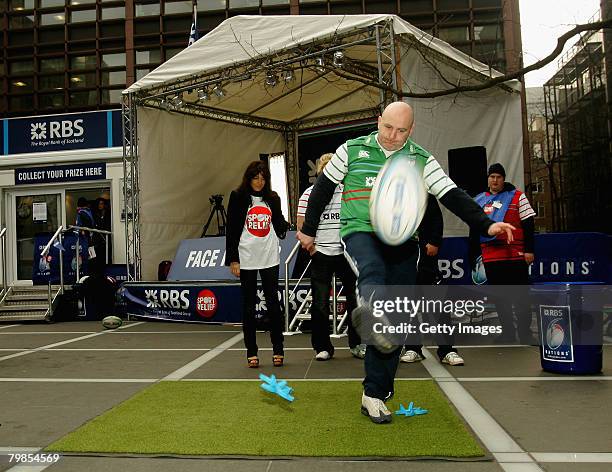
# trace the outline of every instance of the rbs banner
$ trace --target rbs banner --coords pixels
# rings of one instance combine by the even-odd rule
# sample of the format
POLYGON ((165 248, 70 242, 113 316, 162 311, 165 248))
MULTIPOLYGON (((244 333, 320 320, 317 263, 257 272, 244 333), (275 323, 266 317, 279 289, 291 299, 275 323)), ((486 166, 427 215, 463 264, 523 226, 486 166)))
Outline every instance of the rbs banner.
POLYGON ((3 139, 1 151, 4 155, 80 149, 116 147, 122 145, 121 112, 117 110, 58 115, 52 115, 2 120, 3 129, 2 133, 3 139))

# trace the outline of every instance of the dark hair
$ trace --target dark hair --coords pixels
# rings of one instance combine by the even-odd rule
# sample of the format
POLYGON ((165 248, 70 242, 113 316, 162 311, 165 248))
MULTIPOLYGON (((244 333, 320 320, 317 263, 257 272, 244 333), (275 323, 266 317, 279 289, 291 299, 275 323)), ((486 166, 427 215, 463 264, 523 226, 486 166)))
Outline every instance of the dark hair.
POLYGON ((260 174, 265 178, 265 183, 261 195, 264 201, 269 202, 271 198, 275 193, 272 191, 270 182, 271 178, 270 172, 268 166, 265 162, 258 160, 250 163, 245 170, 240 186, 238 187, 237 191, 241 193, 251 194, 253 191, 251 185, 251 180, 260 174))
POLYGON ((78 200, 77 205, 79 207, 85 207, 89 206, 89 204, 88 200, 84 197, 80 197, 78 200))

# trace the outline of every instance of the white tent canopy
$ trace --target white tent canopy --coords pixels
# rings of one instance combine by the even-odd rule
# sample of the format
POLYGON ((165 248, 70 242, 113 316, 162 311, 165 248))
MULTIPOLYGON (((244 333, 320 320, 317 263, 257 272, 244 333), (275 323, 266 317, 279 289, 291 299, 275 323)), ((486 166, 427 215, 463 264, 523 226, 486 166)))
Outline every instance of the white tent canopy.
MULTIPOLYGON (((135 264, 135 278, 152 279, 159 261, 172 258, 179 240, 199 236, 210 209, 209 195, 227 194, 238 185, 246 164, 264 154, 284 152, 287 159, 290 195, 293 203, 299 195, 297 168, 297 139, 301 130, 376 117, 382 106, 402 92, 417 112, 414 139, 434 154, 445 168, 448 149, 485 145, 490 159, 505 164, 509 181, 522 186, 522 156, 519 83, 515 80, 483 91, 432 97, 413 97, 446 90, 454 86, 479 84, 501 74, 393 15, 356 15, 348 16, 234 16, 125 90, 124 111, 126 146, 126 188, 135 197, 125 199, 128 222, 128 259, 135 264)), ((459 220, 446 218, 446 235, 463 234, 466 228, 459 220)))

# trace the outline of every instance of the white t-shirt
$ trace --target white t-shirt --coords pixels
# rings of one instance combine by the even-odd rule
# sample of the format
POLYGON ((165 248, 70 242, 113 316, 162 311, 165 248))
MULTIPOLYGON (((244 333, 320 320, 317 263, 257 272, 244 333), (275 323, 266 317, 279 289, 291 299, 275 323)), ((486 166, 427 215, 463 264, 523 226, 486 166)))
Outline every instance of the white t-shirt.
MULTIPOLYGON (((337 185, 331 200, 326 206, 321 216, 315 240, 316 249, 325 255, 332 256, 343 254, 343 248, 340 238, 340 212, 343 184, 337 185)), ((302 195, 299 200, 297 216, 305 216, 307 206, 310 194, 313 186, 309 186, 302 195)))
POLYGON ((252 270, 257 269, 263 269, 279 265, 280 261, 279 250, 279 241, 274 229, 272 222, 272 214, 269 206, 263 201, 262 197, 252 196, 252 203, 247 212, 245 223, 240 239, 238 248, 240 261, 240 269, 252 270))

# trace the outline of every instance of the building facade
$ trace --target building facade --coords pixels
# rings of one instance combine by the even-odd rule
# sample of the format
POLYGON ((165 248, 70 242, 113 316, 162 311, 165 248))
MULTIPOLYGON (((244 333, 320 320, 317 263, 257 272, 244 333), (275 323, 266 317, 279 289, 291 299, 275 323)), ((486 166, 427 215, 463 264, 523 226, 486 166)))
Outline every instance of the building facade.
MULTIPOLYGON (((5 116, 23 116, 41 113, 58 113, 115 108, 120 104, 121 91, 166 60, 179 52, 186 46, 192 20, 192 2, 164 0, 0 0, 0 20, 3 32, 0 62, 0 112, 5 116)), ((464 52, 501 71, 516 70, 520 65, 521 50, 518 0, 201 0, 198 4, 198 29, 201 37, 227 18, 236 15, 327 15, 392 13, 398 15, 418 27, 448 42, 464 52)))

